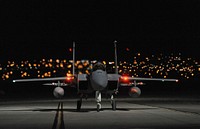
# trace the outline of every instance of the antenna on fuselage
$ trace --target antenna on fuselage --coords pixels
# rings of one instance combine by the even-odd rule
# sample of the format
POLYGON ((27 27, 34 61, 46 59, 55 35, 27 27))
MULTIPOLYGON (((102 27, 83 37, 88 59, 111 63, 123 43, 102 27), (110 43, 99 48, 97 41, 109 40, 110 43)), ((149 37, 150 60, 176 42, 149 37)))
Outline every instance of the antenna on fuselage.
POLYGON ((73 67, 72 74, 75 75, 75 42, 73 42, 73 67))
POLYGON ((117 58, 117 41, 115 39, 114 43, 115 51, 115 74, 118 74, 118 64, 117 61, 118 63, 117 58))

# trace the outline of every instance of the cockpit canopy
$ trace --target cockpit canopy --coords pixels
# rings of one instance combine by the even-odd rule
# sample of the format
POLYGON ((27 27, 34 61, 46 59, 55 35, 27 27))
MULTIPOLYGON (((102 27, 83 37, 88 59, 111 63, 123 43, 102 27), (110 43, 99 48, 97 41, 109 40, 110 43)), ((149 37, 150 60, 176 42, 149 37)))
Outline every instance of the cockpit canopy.
POLYGON ((93 71, 100 70, 101 70, 105 71, 106 69, 105 65, 99 62, 95 64, 94 63, 93 70, 93 71))

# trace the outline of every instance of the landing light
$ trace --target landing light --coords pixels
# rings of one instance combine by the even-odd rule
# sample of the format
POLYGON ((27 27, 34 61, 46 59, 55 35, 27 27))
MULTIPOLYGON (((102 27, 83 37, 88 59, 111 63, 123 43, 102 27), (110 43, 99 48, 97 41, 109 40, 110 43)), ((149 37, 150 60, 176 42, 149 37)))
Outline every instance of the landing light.
POLYGON ((129 79, 126 77, 122 78, 126 81, 129 79))
POLYGON ((74 78, 75 77, 71 75, 73 74, 67 74, 66 79, 66 81, 71 82, 74 78))
POLYGON ((120 78, 124 81, 129 81, 129 78, 127 76, 123 76, 120 78))
POLYGON ((66 78, 68 82, 69 81, 71 80, 71 77, 68 77, 66 78))
POLYGON ((66 77, 66 80, 69 81, 73 80, 75 78, 73 77, 66 77))

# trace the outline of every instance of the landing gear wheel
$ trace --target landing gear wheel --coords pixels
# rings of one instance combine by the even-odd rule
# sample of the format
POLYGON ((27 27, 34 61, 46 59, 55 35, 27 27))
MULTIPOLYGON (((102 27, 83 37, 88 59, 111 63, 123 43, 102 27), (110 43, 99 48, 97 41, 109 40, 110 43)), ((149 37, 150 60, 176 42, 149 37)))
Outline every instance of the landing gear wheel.
POLYGON ((101 92, 100 91, 96 91, 95 96, 95 97, 97 104, 97 112, 99 112, 101 108, 101 92))
POLYGON ((112 109, 114 112, 116 109, 116 101, 114 100, 111 101, 112 109))
POLYGON ((97 112, 99 112, 101 108, 101 104, 99 103, 97 103, 97 112))
POLYGON ((82 101, 81 100, 77 100, 77 111, 80 111, 82 103, 82 101))

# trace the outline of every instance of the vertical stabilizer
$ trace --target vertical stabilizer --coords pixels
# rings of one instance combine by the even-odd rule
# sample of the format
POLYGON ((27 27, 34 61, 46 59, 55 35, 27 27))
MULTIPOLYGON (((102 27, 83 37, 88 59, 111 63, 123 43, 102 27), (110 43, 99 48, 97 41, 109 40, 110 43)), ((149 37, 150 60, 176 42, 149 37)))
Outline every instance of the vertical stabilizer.
POLYGON ((73 42, 73 67, 72 74, 75 75, 75 42, 73 42))
POLYGON ((115 74, 118 74, 118 64, 117 61, 118 63, 117 58, 117 41, 114 41, 115 53, 115 74))

